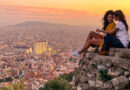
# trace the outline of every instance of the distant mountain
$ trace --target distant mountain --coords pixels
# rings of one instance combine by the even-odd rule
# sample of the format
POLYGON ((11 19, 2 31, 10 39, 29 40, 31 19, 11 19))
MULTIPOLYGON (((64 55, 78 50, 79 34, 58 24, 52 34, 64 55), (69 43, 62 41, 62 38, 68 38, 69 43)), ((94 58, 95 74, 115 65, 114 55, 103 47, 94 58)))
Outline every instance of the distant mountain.
POLYGON ((85 41, 88 34, 91 30, 95 30, 95 27, 81 26, 75 25, 59 24, 55 23, 41 22, 32 21, 28 21, 19 24, 7 26, 3 28, 0 28, 1 34, 0 32, 0 37, 1 41, 7 41, 7 43, 10 39, 11 43, 14 42, 14 43, 20 41, 28 43, 28 45, 32 45, 33 42, 38 41, 48 40, 49 44, 50 45, 56 48, 59 48, 59 46, 61 50, 65 50, 68 49, 68 50, 72 47, 73 49, 77 47, 77 48, 81 46, 84 42, 85 41))
POLYGON ((78 26, 76 25, 69 25, 65 24, 53 23, 45 22, 31 21, 27 21, 25 22, 13 25, 9 25, 5 27, 29 27, 32 26, 30 27, 37 26, 78 26))

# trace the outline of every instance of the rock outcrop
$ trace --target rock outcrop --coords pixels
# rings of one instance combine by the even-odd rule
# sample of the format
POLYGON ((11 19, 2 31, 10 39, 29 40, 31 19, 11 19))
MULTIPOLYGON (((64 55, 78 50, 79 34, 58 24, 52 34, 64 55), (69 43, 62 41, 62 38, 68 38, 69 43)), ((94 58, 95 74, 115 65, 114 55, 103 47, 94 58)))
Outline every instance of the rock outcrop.
POLYGON ((84 52, 81 57, 79 62, 79 66, 75 68, 75 73, 74 73, 72 85, 73 85, 72 89, 75 90, 122 90, 127 89, 125 90, 130 90, 130 49, 126 49, 112 48, 111 50, 110 48, 109 56, 103 56, 99 55, 94 51, 88 52, 84 52))

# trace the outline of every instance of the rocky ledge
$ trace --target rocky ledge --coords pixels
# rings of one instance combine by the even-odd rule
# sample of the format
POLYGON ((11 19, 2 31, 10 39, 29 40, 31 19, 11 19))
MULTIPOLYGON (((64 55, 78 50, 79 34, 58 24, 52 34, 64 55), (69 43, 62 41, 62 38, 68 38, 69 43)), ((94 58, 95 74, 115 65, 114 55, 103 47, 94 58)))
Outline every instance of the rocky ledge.
POLYGON ((109 56, 104 56, 98 55, 95 51, 85 52, 82 55, 79 62, 79 66, 75 68, 75 72, 73 77, 72 86, 72 90, 130 90, 130 49, 123 49, 115 48, 111 48, 109 54, 109 56))

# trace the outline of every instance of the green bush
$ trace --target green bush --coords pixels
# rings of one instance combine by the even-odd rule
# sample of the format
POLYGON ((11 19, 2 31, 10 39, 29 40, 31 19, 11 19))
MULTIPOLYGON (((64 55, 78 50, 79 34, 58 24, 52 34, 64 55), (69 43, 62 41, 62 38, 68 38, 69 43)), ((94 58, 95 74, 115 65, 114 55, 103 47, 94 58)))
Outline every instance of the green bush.
POLYGON ((108 75, 108 70, 99 70, 101 80, 104 82, 105 82, 112 79, 112 76, 108 75))
POLYGON ((0 83, 5 81, 4 80, 4 79, 0 79, 0 83))
POLYGON ((18 83, 10 85, 11 86, 5 87, 1 87, 0 90, 27 90, 26 86, 25 85, 23 80, 19 81, 18 83))
POLYGON ((45 83, 44 87, 40 87, 39 90, 71 90, 71 86, 70 83, 72 80, 74 73, 75 72, 71 72, 68 74, 64 74, 58 77, 53 80, 49 81, 46 83, 45 83))
POLYGON ((12 77, 8 77, 4 79, 0 79, 0 83, 3 82, 9 82, 13 81, 12 77))
POLYGON ((7 82, 9 82, 13 81, 12 77, 7 77, 9 78, 5 78, 6 83, 7 82))
POLYGON ((69 74, 64 74, 60 76, 62 78, 70 82, 71 82, 74 74, 74 72, 70 72, 69 74))
POLYGON ((71 86, 68 81, 60 77, 56 78, 53 80, 48 81, 50 82, 45 83, 44 87, 42 89, 42 87, 38 89, 41 90, 71 90, 71 86))
POLYGON ((19 76, 15 76, 15 79, 19 79, 19 76))

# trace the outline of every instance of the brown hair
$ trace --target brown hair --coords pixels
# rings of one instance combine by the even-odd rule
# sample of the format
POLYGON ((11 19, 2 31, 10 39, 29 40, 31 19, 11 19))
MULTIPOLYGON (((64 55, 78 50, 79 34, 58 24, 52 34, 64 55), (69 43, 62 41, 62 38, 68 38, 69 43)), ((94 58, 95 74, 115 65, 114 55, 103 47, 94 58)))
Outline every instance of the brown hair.
POLYGON ((105 14, 103 18, 103 27, 104 31, 109 23, 107 19, 107 16, 111 14, 112 16, 114 14, 113 10, 108 10, 105 14))
POLYGON ((121 10, 116 10, 114 13, 115 17, 119 19, 121 21, 122 21, 128 31, 128 25, 126 21, 125 16, 121 10))

